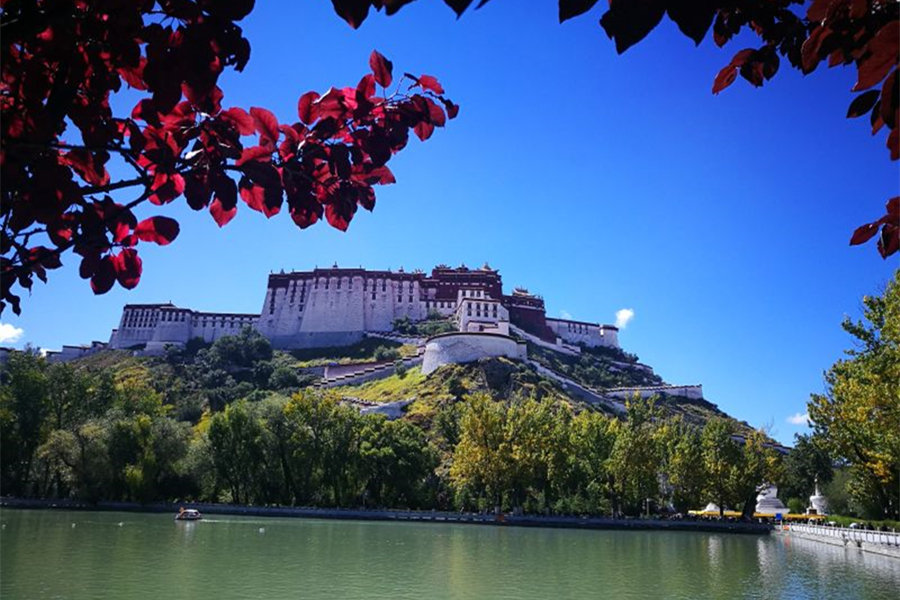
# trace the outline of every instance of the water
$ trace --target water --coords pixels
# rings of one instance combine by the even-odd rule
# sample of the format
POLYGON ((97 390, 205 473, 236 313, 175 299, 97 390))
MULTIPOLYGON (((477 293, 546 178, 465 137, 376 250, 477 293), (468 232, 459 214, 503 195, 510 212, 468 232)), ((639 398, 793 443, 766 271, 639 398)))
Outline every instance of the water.
POLYGON ((4 510, 0 516, 0 596, 3 600, 64 598, 69 599, 250 598, 287 599, 446 599, 652 598, 693 599, 710 598, 872 599, 900 597, 900 561, 793 538, 677 532, 587 531, 451 525, 225 517, 212 516, 196 523, 174 522, 171 515, 4 510))

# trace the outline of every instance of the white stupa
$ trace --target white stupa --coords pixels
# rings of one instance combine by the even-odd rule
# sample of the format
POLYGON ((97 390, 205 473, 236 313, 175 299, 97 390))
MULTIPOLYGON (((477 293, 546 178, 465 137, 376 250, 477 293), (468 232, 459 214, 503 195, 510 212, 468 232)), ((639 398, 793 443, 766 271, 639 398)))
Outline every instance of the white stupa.
POLYGON ((788 508, 777 497, 778 488, 774 485, 770 484, 762 487, 757 496, 757 503, 755 509, 755 513, 766 516, 785 515, 789 512, 788 508))
POLYGON ((821 494, 818 485, 818 479, 816 476, 815 485, 815 491, 814 495, 810 496, 810 502, 807 510, 807 514, 814 515, 828 515, 828 503, 826 497, 821 494))

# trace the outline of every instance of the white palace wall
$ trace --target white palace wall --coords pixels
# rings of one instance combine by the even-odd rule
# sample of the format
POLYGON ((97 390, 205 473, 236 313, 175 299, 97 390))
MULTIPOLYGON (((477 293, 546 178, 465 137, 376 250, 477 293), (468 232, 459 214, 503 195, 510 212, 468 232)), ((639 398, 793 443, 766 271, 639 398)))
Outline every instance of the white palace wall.
POLYGON ((548 318, 545 320, 549 328, 561 339, 572 344, 583 344, 589 347, 596 347, 601 346, 619 348, 617 329, 610 326, 559 319, 548 318))
POLYGON ((258 327, 261 333, 271 340, 274 347, 284 349, 323 346, 348 345, 361 340, 365 332, 388 332, 392 330, 394 320, 405 317, 415 321, 426 319, 426 304, 422 299, 418 281, 403 278, 399 280, 382 277, 354 276, 324 276, 295 279, 284 286, 268 288, 258 327))
POLYGON ((461 364, 476 361, 483 358, 504 357, 524 361, 527 357, 527 345, 523 342, 519 342, 507 336, 485 333, 460 332, 443 334, 430 338, 426 344, 422 368, 422 373, 428 375, 444 364, 461 364))

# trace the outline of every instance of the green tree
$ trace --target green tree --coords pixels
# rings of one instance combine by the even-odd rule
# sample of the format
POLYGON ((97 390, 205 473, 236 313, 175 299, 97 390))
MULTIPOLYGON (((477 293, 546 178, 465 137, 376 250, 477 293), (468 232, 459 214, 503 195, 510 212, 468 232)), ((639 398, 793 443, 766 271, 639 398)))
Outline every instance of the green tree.
POLYGON ((863 297, 863 320, 844 319, 843 327, 855 340, 856 348, 846 352, 848 358, 837 361, 826 374, 826 394, 813 394, 807 406, 816 436, 824 442, 829 452, 836 458, 847 463, 853 476, 852 494, 862 504, 873 507, 873 517, 893 519, 900 518, 900 382, 900 271, 897 271, 882 295, 863 297))
POLYGON ((451 480, 459 495, 488 503, 490 507, 502 507, 504 493, 510 488, 512 471, 512 458, 506 438, 506 410, 502 403, 492 400, 488 394, 478 393, 469 397, 460 424, 460 440, 455 449, 450 474, 451 480))
POLYGON ((574 417, 571 424, 570 435, 571 452, 569 456, 571 467, 568 489, 571 496, 580 496, 584 499, 587 512, 605 512, 610 494, 610 482, 609 461, 616 438, 616 427, 613 420, 599 413, 588 411, 583 411, 574 417))
POLYGON ((667 427, 666 460, 665 474, 672 491, 672 504, 679 513, 686 513, 692 509, 700 508, 703 500, 703 492, 707 477, 704 460, 700 429, 696 427, 679 422, 667 427))
POLYGON ((704 496, 717 504, 720 510, 720 517, 724 515, 725 505, 734 505, 738 500, 732 487, 737 473, 740 469, 742 456, 741 449, 735 438, 736 428, 733 420, 717 417, 707 422, 701 435, 701 443, 703 462, 703 468, 706 474, 706 484, 704 488, 704 496))
POLYGON ((635 398, 626 402, 626 417, 624 421, 616 421, 614 425, 615 439, 609 461, 613 510, 616 515, 623 513, 633 515, 640 515, 646 502, 657 499, 659 495, 659 476, 662 456, 661 445, 655 420, 660 417, 655 405, 655 400, 635 398))
POLYGON ((742 516, 746 519, 752 518, 756 502, 756 497, 763 485, 775 483, 783 478, 782 462, 780 454, 770 447, 769 439, 763 430, 755 430, 745 437, 738 466, 731 474, 732 481, 731 485, 737 505, 741 506, 742 516))
POLYGON ((794 445, 784 460, 784 476, 778 490, 786 498, 807 498, 813 493, 817 479, 822 489, 832 480, 834 471, 833 460, 826 449, 827 443, 818 437, 805 434, 796 434, 794 440, 794 445))
POLYGON ((389 421, 382 415, 369 415, 363 418, 360 447, 361 471, 366 502, 377 506, 417 508, 424 504, 427 483, 437 464, 437 458, 421 429, 410 423, 402 420, 389 421))
POLYGON ((213 464, 220 482, 230 493, 230 500, 234 503, 248 503, 254 500, 258 491, 259 473, 266 469, 263 437, 264 431, 259 421, 253 415, 248 402, 242 400, 229 405, 223 412, 215 414, 211 419, 208 432, 209 444, 213 464))
POLYGON ((48 399, 49 393, 46 373, 47 367, 46 361, 35 352, 10 352, 9 360, 2 374, 3 384, 0 388, 0 476, 0 485, 6 495, 21 495, 30 493, 33 481, 33 465, 37 448, 45 441, 48 433, 44 424, 48 414, 48 399))

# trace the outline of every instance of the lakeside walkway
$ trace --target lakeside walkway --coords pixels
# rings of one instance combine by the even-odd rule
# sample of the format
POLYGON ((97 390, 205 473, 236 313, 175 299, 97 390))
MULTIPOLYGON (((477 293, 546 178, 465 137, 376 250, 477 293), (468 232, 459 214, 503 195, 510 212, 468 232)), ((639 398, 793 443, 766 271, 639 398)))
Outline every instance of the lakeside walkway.
POLYGON ((296 507, 262 507, 238 505, 198 503, 164 503, 144 504, 124 502, 99 502, 95 504, 69 500, 55 500, 12 498, 0 498, 0 508, 139 512, 176 514, 181 507, 196 509, 205 514, 248 516, 408 522, 469 524, 476 525, 608 530, 641 530, 692 531, 712 533, 732 533, 766 535, 772 531, 772 526, 757 523, 686 520, 631 519, 617 519, 601 517, 549 516, 526 515, 518 516, 504 514, 500 517, 490 514, 450 512, 296 507))
POLYGON ((796 523, 786 523, 776 529, 779 534, 797 537, 837 546, 896 558, 900 558, 900 535, 896 532, 887 532, 871 530, 796 523))

